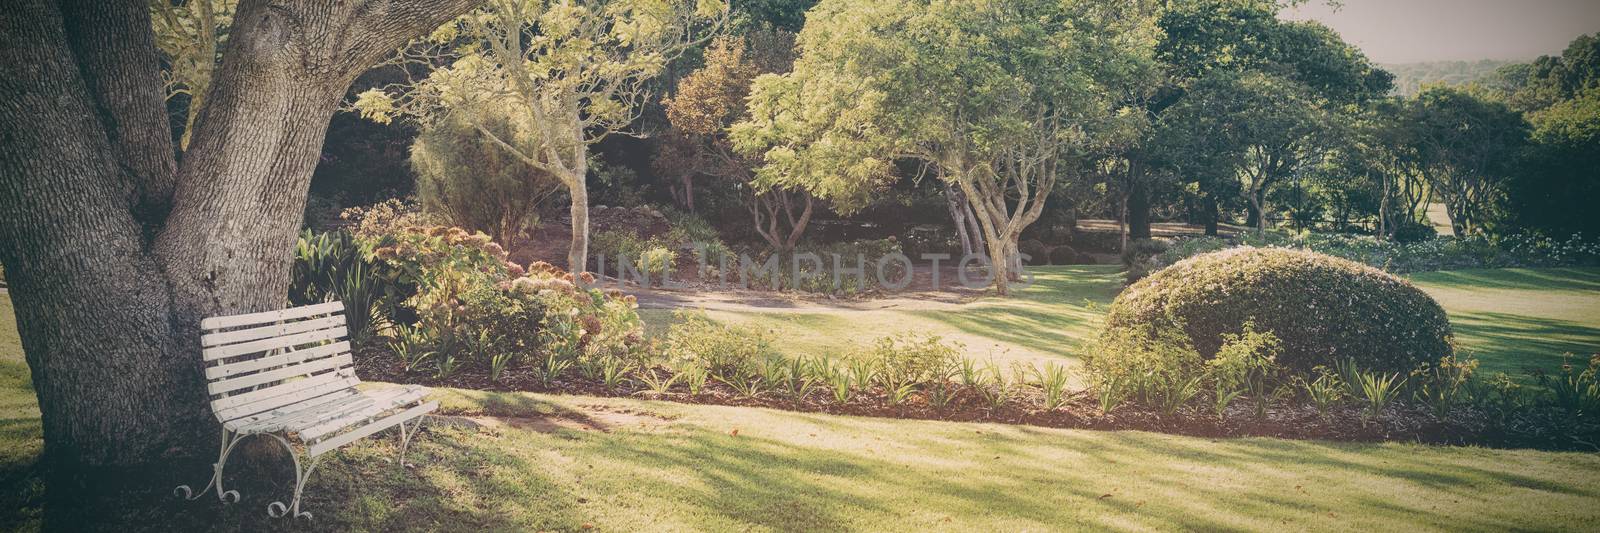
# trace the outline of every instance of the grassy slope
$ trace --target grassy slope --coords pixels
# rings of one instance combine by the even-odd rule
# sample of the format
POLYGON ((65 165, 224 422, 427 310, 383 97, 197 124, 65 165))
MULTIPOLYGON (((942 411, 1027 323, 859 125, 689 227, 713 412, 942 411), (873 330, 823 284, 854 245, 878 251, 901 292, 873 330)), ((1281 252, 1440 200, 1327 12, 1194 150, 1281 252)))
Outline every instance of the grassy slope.
MULTIPOLYGON (((938 310, 900 310, 846 311, 831 313, 741 312, 711 311, 713 318, 758 324, 773 329, 790 355, 837 354, 879 336, 905 331, 936 333, 965 343, 970 356, 1002 362, 1013 360, 1040 363, 1052 360, 1078 365, 1078 347, 1097 330, 1103 310, 1120 288, 1121 276, 1114 267, 1035 267, 1037 283, 1011 299, 988 298, 964 306, 957 312, 938 310)), ((1554 369, 1560 365, 1564 352, 1585 356, 1600 348, 1600 268, 1471 270, 1415 274, 1411 280, 1441 302, 1450 315, 1462 350, 1481 358, 1484 372, 1503 372, 1521 377, 1527 367, 1554 369)), ((659 324, 671 319, 666 311, 650 311, 647 318, 659 324)))
MULTIPOLYGON (((393 450, 392 442, 365 440, 318 468, 307 504, 323 527, 384 530, 401 528, 574 529, 588 523, 602 530, 740 529, 1041 529, 1065 525, 1127 529, 1182 527, 1268 529, 1585 529, 1600 519, 1600 455, 1385 444, 1339 444, 1261 439, 1212 440, 1136 432, 1073 431, 1002 425, 889 420, 613 399, 444 391, 447 411, 524 417, 552 413, 581 419, 599 410, 649 412, 671 421, 611 426, 607 431, 500 429, 490 435, 446 428, 424 435, 414 449, 414 475, 380 460, 393 450)), ((1537 340, 1545 328, 1569 322, 1580 324, 1567 343, 1594 346, 1596 270, 1454 273, 1417 277, 1455 313, 1496 311, 1526 318, 1511 338, 1467 322, 1459 327, 1464 343, 1511 355, 1520 337, 1537 340)), ((951 327, 1009 342, 1052 342, 1043 352, 1069 353, 1065 346, 1093 328, 1094 306, 1082 302, 1109 299, 1110 275, 1079 283, 1064 269, 1053 269, 1020 302, 981 301, 974 316, 905 315, 912 327, 951 327), (1060 327, 1061 333, 1026 333, 1020 327, 1060 327), (1053 297, 1047 286, 1071 289, 1053 297), (1073 311, 1055 319, 1052 309, 1073 311)), ((40 449, 37 415, 6 301, 0 301, 0 458, 0 513, 30 515, 15 498, 39 489, 23 475, 40 449)), ((258 526, 265 495, 246 495, 245 504, 226 509, 223 523, 258 526)), ((1509 321, 1486 317, 1486 325, 1503 326, 1509 321)))

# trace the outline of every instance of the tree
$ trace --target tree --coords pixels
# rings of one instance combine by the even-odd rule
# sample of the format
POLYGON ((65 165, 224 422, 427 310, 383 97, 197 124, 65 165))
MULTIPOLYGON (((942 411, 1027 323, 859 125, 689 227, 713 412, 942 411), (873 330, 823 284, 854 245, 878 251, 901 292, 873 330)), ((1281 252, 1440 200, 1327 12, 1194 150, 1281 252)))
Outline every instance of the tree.
POLYGON ((683 78, 679 83, 675 94, 662 101, 673 129, 657 153, 655 165, 679 176, 687 207, 694 209, 692 177, 706 175, 734 185, 739 190, 757 232, 775 252, 787 253, 796 247, 815 210, 815 197, 801 187, 778 186, 756 180, 755 170, 760 160, 736 153, 727 135, 728 127, 746 114, 746 102, 752 80, 759 74, 787 71, 792 63, 794 36, 786 32, 758 30, 745 37, 718 37, 706 51, 704 66, 683 78))
MULTIPOLYGON (((445 215, 453 224, 488 233, 498 242, 508 244, 525 227, 538 206, 560 189, 562 185, 551 176, 525 164, 480 134, 474 126, 459 120, 444 120, 421 132, 412 145, 410 161, 416 176, 416 193, 424 209, 445 215)), ((528 149, 530 136, 536 128, 527 124, 501 120, 488 122, 484 127, 506 142, 528 149)))
MULTIPOLYGON (((1109 95, 1148 70, 1149 20, 1094 2, 925 2, 913 0, 878 0, 867 2, 824 1, 807 14, 807 24, 800 37, 801 54, 790 74, 758 76, 750 100, 750 119, 733 127, 734 144, 742 151, 762 157, 757 179, 842 197, 893 174, 895 159, 916 159, 934 167, 940 177, 960 189, 972 203, 987 245, 996 290, 1006 294, 1020 231, 1037 219, 1067 160, 1103 141, 1118 118, 1109 95)), ((847 212, 854 203, 834 199, 847 212)))
MULTIPOLYGON (((1240 191, 1231 167, 1207 166, 1222 164, 1221 153, 1209 154, 1184 149, 1172 142, 1187 135, 1204 133, 1181 120, 1169 120, 1163 115, 1189 97, 1195 85, 1224 76, 1258 73, 1295 84, 1315 104, 1332 113, 1344 106, 1358 105, 1389 92, 1393 76, 1375 66, 1356 48, 1342 41, 1335 32, 1313 21, 1285 21, 1277 13, 1292 2, 1269 0, 1195 0, 1168 3, 1156 22, 1162 31, 1155 50, 1164 72, 1164 81, 1137 102, 1155 127, 1129 149, 1126 170, 1138 175, 1120 178, 1125 184, 1150 186, 1171 179, 1193 184, 1199 195, 1208 233, 1215 233, 1220 202, 1240 191), (1162 148, 1149 149, 1151 144, 1164 144, 1162 148), (1158 175, 1177 172, 1177 176, 1158 175)), ((1216 138, 1189 137, 1191 143, 1229 152, 1216 138)), ((1132 202, 1130 220, 1148 220, 1137 211, 1148 208, 1147 202, 1132 202)), ((1259 224, 1260 212, 1252 207, 1250 224, 1259 224)), ((1148 230, 1135 225, 1132 232, 1148 234, 1148 230)), ((1124 187, 1144 194, 1145 189, 1124 187)))
POLYGON ((1504 197, 1504 186, 1514 169, 1526 142, 1527 126, 1521 115, 1512 110, 1503 102, 1495 101, 1466 89, 1437 86, 1423 89, 1407 106, 1406 119, 1411 125, 1410 149, 1415 152, 1419 172, 1427 181, 1434 196, 1445 204, 1455 236, 1460 236, 1483 231, 1493 218, 1504 197))
POLYGON ((328 120, 352 80, 400 44, 469 9, 469 0, 401 0, 375 5, 327 1, 284 4, 250 0, 240 3, 222 58, 196 120, 189 150, 176 162, 149 8, 144 2, 32 1, 12 3, 0 15, 0 46, 8 58, 0 68, 0 124, 7 133, 0 164, 0 262, 5 263, 22 343, 40 405, 52 494, 72 494, 73 486, 94 487, 109 468, 145 464, 173 451, 194 451, 215 436, 202 378, 198 323, 203 316, 278 309, 285 305, 293 245, 328 120))
POLYGON ((1530 115, 1533 128, 1528 155, 1512 175, 1507 187, 1509 221, 1519 228, 1536 230, 1554 236, 1581 234, 1591 238, 1600 234, 1600 217, 1594 216, 1592 203, 1600 192, 1600 87, 1586 91, 1574 99, 1562 101, 1530 115))
POLYGON ((1163 144, 1171 151, 1170 156, 1182 171, 1222 182, 1238 181, 1238 193, 1251 207, 1252 221, 1258 231, 1265 231, 1267 219, 1265 193, 1269 187, 1298 175, 1306 164, 1319 158, 1332 135, 1333 117, 1322 109, 1304 86, 1289 80, 1254 72, 1215 71, 1196 83, 1180 103, 1162 117, 1163 144))
POLYGON ((399 113, 427 126, 448 119, 472 124, 481 135, 530 167, 558 179, 570 197, 572 236, 567 259, 568 270, 581 271, 587 266, 589 147, 614 134, 637 135, 628 129, 638 115, 648 92, 647 81, 661 73, 671 60, 707 38, 727 18, 727 6, 716 0, 655 2, 647 0, 531 1, 499 0, 433 33, 430 46, 413 47, 410 58, 428 63, 448 62, 448 66, 436 69, 424 80, 363 93, 356 105, 364 115, 384 123, 399 113), (535 127, 522 147, 500 137, 488 126, 500 120, 515 120, 535 127))

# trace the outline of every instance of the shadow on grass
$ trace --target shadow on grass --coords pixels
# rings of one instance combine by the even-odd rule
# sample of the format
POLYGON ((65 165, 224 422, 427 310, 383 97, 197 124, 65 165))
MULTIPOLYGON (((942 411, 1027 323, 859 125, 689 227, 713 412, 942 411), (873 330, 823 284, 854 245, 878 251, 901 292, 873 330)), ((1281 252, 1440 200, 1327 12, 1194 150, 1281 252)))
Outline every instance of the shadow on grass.
POLYGON ((1584 359, 1600 349, 1600 327, 1563 320, 1493 312, 1464 312, 1451 315, 1453 329, 1464 353, 1478 357, 1482 365, 1478 371, 1487 375, 1497 372, 1520 376, 1533 369, 1541 369, 1549 372, 1559 368, 1567 352, 1584 359))
POLYGON ((1600 291, 1600 269, 1588 268, 1555 268, 1551 269, 1481 269, 1431 272, 1414 274, 1409 277, 1418 282, 1446 288, 1465 290, 1482 289, 1507 289, 1541 291, 1600 291))

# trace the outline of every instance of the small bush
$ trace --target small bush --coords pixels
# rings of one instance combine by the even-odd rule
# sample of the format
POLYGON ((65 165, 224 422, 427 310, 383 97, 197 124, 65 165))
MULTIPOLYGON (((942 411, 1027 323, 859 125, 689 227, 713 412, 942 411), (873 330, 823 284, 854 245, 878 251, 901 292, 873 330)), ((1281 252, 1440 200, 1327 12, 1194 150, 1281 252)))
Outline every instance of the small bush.
POLYGON ((883 337, 853 353, 851 358, 867 362, 876 368, 876 382, 888 393, 925 387, 930 384, 946 382, 955 372, 958 365, 959 347, 945 344, 939 336, 904 333, 896 335, 883 337))
POLYGON ((677 256, 675 252, 665 246, 651 246, 639 254, 639 269, 643 272, 655 279, 663 279, 670 272, 674 271, 677 260, 677 256))
POLYGON ((1391 236, 1394 241, 1401 243, 1413 243, 1426 241, 1434 239, 1438 237, 1438 231, 1430 224, 1419 222, 1406 222, 1398 225, 1392 230, 1391 236))
POLYGON ((1361 367, 1402 373, 1452 353, 1451 329, 1443 309, 1429 296, 1399 278, 1353 262, 1309 252, 1278 249, 1238 248, 1194 257, 1160 271, 1132 285, 1111 304, 1106 321, 1107 332, 1132 328, 1181 329, 1203 357, 1213 357, 1225 341, 1224 335, 1241 331, 1248 322, 1258 331, 1274 333, 1283 342, 1278 364, 1304 373, 1318 365, 1333 365, 1339 358, 1352 357, 1361 367))
POLYGON ((1050 250, 1049 255, 1049 262, 1053 265, 1067 265, 1084 264, 1089 262, 1087 255, 1080 254, 1070 246, 1066 245, 1059 245, 1050 250))
POLYGON ((1028 265, 1043 265, 1048 264, 1049 258, 1050 248, 1040 240, 1036 239, 1023 239, 1018 244, 1018 251, 1027 257, 1026 261, 1028 265))
POLYGON ((757 372, 766 361, 778 355, 772 335, 758 328, 746 325, 729 325, 716 322, 700 312, 678 312, 677 317, 681 320, 669 328, 665 347, 667 356, 680 368, 690 367, 704 369, 714 377, 726 379, 736 376, 749 376, 757 372))

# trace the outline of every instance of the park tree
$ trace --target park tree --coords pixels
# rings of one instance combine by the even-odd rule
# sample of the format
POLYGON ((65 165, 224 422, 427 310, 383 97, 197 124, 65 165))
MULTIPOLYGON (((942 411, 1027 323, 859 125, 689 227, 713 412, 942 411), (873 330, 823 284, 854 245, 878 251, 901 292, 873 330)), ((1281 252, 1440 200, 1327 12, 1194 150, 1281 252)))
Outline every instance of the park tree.
POLYGON ((1417 170, 1427 181, 1434 198, 1444 203, 1456 237, 1481 232, 1495 221, 1503 204, 1506 184, 1514 172, 1527 139, 1527 125, 1523 117, 1503 103, 1469 89, 1435 86, 1426 88, 1406 105, 1405 119, 1410 125, 1409 147, 1415 154, 1417 170))
POLYGON ((793 59, 794 35, 784 31, 756 30, 742 37, 726 36, 717 38, 705 52, 705 65, 680 80, 675 93, 662 101, 672 129, 657 152, 653 165, 679 178, 685 205, 693 211, 693 177, 704 175, 736 188, 751 217, 754 229, 773 250, 782 253, 790 252, 796 247, 815 211, 816 198, 806 188, 782 185, 755 179, 759 158, 745 156, 735 151, 728 137, 728 128, 746 113, 746 104, 752 80, 760 74, 788 71, 793 59))
POLYGON ((1266 229, 1266 193, 1269 187, 1296 177, 1308 164, 1317 162, 1327 148, 1335 118, 1323 110, 1306 87, 1293 81, 1257 72, 1214 71, 1192 86, 1183 100, 1162 117, 1163 146, 1167 147, 1178 168, 1224 182, 1236 181, 1238 194, 1251 208, 1251 221, 1259 232, 1266 229))
POLYGON ((150 11, 146 2, 30 1, 10 3, 0 15, 0 45, 7 59, 0 68, 0 118, 7 139, 0 160, 0 249, 21 339, 40 407, 51 493, 72 494, 73 486, 96 487, 111 468, 148 464, 168 454, 215 443, 215 420, 208 414, 197 326, 203 316, 281 309, 287 292, 293 246, 326 127, 351 81, 400 45, 472 8, 470 0, 396 0, 383 3, 242 1, 235 12, 223 52, 195 122, 188 150, 176 161, 150 11))
POLYGON ((566 264, 574 272, 586 268, 589 236, 588 195, 590 147, 613 135, 641 135, 630 129, 648 96, 649 80, 662 73, 670 61, 711 36, 728 16, 727 6, 719 1, 596 0, 576 2, 545 0, 528 2, 501 0, 445 25, 401 56, 402 60, 441 64, 424 79, 367 91, 355 103, 363 115, 383 123, 402 115, 425 128, 447 120, 462 120, 493 144, 534 170, 551 176, 562 184, 569 198, 572 234, 566 264), (489 127, 503 120, 533 126, 526 143, 513 143, 489 127))
POLYGON ((1559 102, 1528 116, 1532 125, 1531 142, 1525 158, 1513 174, 1507 188, 1509 221, 1519 228, 1535 230, 1554 236, 1581 234, 1590 237, 1600 234, 1600 217, 1594 216, 1592 203, 1600 192, 1600 88, 1593 88, 1582 93, 1576 98, 1559 102))
MULTIPOLYGON (((1223 77, 1257 72, 1299 87, 1309 101, 1331 113, 1342 112, 1344 107, 1361 105, 1390 91, 1392 76, 1372 64, 1358 49, 1341 40, 1337 34, 1317 22, 1281 20, 1277 13, 1291 3, 1272 0, 1195 0, 1166 3, 1156 22, 1162 34, 1154 49, 1163 74, 1159 85, 1137 95, 1136 105, 1154 126, 1137 142, 1130 145, 1123 168, 1132 175, 1112 177, 1130 197, 1127 219, 1133 236, 1148 236, 1148 189, 1174 180, 1190 184, 1198 193, 1208 233, 1215 233, 1218 205, 1240 189, 1229 167, 1216 167, 1217 161, 1204 162, 1224 155, 1195 152, 1172 143, 1190 133, 1201 133, 1182 120, 1169 120, 1163 115, 1183 102, 1197 85, 1210 83, 1207 88, 1214 91, 1223 77)), ((1223 150, 1221 139, 1190 137, 1194 146, 1208 145, 1214 150, 1223 150)))
POLYGON ((802 187, 820 196, 841 196, 832 203, 847 213, 853 204, 845 192, 892 177, 896 159, 918 160, 962 191, 972 203, 986 242, 996 290, 1006 294, 1021 231, 1038 218, 1057 179, 1076 166, 1071 161, 1123 129, 1111 95, 1148 72, 1152 29, 1147 18, 1101 2, 927 2, 912 0, 876 0, 865 2, 825 1, 809 12, 799 40, 800 54, 790 74, 758 76, 750 100, 750 118, 732 127, 735 144, 742 152, 763 158, 757 179, 773 184, 802 187))
MULTIPOLYGON (((487 233, 497 241, 509 245, 519 232, 527 228, 539 205, 561 190, 561 183, 548 174, 526 164, 478 132, 477 126, 458 119, 445 119, 420 132, 411 146, 410 164, 416 175, 415 193, 424 210, 444 215, 452 224, 487 233)), ((538 127, 526 123, 526 115, 487 120, 481 125, 506 142, 529 151, 538 127)))

